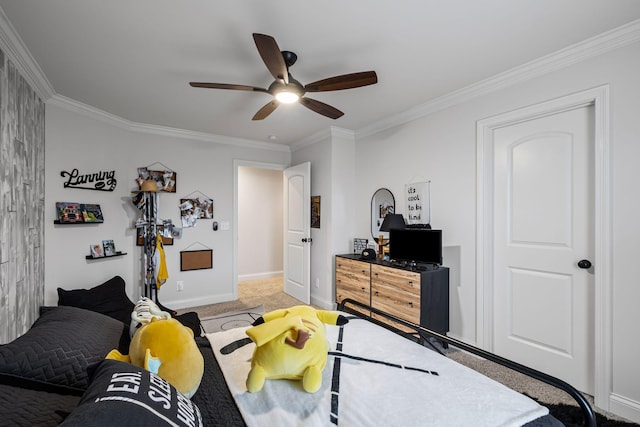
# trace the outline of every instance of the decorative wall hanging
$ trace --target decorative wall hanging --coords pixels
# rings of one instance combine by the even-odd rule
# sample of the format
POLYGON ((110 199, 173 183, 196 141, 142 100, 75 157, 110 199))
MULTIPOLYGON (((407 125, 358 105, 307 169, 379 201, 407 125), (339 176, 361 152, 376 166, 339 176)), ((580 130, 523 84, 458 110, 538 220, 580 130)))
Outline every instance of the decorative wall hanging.
POLYGON ((320 228, 321 212, 321 196, 311 196, 311 226, 313 228, 320 228))
POLYGON ((207 246, 199 242, 197 242, 190 245, 184 250, 180 251, 180 267, 181 271, 185 271, 205 269, 212 269, 213 265, 213 250, 207 246), (197 250, 186 250, 198 244, 207 249, 197 250))
POLYGON ((183 227, 195 227, 198 219, 212 219, 214 214, 213 207, 213 199, 197 190, 180 199, 180 206, 179 204, 181 219, 183 227), (196 197, 190 197, 199 192, 200 195, 196 197))
POLYGON ((152 164, 144 167, 139 167, 137 170, 139 179, 146 180, 150 180, 155 182, 159 191, 175 193, 176 191, 176 173, 168 167, 159 162, 156 162, 152 164), (149 169, 156 165, 164 167, 164 170, 155 170, 149 169))
MULTIPOLYGON (((164 234, 164 228, 160 225, 157 226, 157 231, 162 237, 162 244, 166 246, 170 246, 174 244, 174 237, 169 237, 164 234)), ((137 228, 137 233, 136 246, 144 246, 145 239, 144 238, 144 228, 137 228)))
POLYGON ((430 223, 430 181, 424 181, 405 185, 405 197, 407 210, 405 215, 407 225, 420 226, 428 226, 430 223))
POLYGON ((61 171, 60 175, 67 180, 63 183, 64 188, 73 188, 93 190, 104 191, 114 191, 116 187, 117 181, 115 178, 115 170, 84 174, 80 174, 79 169, 75 168, 70 172, 68 171, 61 171))
POLYGON ((104 222, 103 215, 99 204, 87 204, 72 202, 56 202, 56 219, 55 223, 65 224, 70 223, 100 223, 104 222))

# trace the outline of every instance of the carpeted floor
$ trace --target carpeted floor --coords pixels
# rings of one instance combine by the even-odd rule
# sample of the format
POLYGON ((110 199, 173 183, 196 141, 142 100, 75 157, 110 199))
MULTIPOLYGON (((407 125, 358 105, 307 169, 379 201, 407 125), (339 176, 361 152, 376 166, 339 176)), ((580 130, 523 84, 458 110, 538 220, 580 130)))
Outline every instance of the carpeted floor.
MULTIPOLYGON (((553 415, 568 426, 581 425, 582 419, 578 408, 572 398, 565 393, 541 382, 465 352, 450 348, 446 352, 448 357, 518 391, 528 395, 549 407, 553 415)), ((247 281, 238 284, 239 300, 179 310, 179 313, 194 311, 198 313, 200 319, 216 316, 224 313, 241 311, 262 305, 265 312, 301 304, 302 302, 284 293, 282 283, 282 277, 271 279, 247 281)), ((598 415, 598 426, 625 427, 640 427, 639 424, 631 423, 612 414, 594 408, 598 415)), ((585 396, 592 406, 594 399, 590 396, 585 396)))

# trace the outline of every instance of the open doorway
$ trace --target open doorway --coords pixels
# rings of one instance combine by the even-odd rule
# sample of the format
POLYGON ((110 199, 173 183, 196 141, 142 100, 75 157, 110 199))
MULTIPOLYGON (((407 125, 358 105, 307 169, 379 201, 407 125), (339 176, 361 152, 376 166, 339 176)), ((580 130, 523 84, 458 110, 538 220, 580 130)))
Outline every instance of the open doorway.
POLYGON ((282 291, 283 265, 283 207, 283 166, 245 162, 237 164, 237 270, 238 292, 243 294, 264 295, 276 291, 282 291))

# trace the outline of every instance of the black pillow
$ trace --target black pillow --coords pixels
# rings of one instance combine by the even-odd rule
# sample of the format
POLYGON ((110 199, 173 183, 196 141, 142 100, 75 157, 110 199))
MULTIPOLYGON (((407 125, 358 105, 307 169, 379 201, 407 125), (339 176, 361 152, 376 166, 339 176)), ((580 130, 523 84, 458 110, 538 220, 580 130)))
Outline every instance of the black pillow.
POLYGON ((57 305, 64 306, 70 306, 82 308, 103 314, 119 320, 129 326, 131 319, 131 314, 135 305, 129 298, 126 293, 125 286, 125 281, 119 276, 114 276, 113 278, 97 286, 90 289, 85 289, 67 290, 60 288, 57 289, 59 299, 57 305))
POLYGON ((73 426, 162 426, 166 425, 177 426, 203 426, 200 410, 192 401, 185 397, 167 382, 151 372, 124 362, 113 360, 103 360, 93 370, 89 387, 82 397, 78 406, 60 426, 68 427, 73 426))
POLYGON ((2 414, 2 420, 0 423, 5 426, 57 426, 77 405, 81 396, 64 395, 4 385, 0 384, 0 414, 2 414))
POLYGON ((118 348, 120 339, 126 327, 120 322, 107 316, 78 308, 60 306, 46 309, 26 333, 7 344, 0 346, 0 374, 31 379, 84 390, 88 385, 87 366, 103 359, 113 349, 118 348))
POLYGON ((201 323, 198 314, 195 312, 188 312, 183 314, 174 316, 174 318, 180 322, 183 325, 190 328, 194 332, 194 337, 198 337, 202 335, 201 323))

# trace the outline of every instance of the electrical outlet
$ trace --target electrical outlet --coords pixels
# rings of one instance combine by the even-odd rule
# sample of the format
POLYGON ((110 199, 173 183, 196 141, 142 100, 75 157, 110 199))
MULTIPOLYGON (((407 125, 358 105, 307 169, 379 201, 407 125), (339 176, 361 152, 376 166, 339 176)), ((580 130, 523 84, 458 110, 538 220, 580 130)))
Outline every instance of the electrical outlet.
POLYGON ((182 281, 177 281, 177 291, 179 292, 183 291, 184 287, 184 282, 182 281))
POLYGON ((315 288, 318 289, 319 289, 320 285, 320 283, 319 278, 316 278, 315 281, 315 288))

